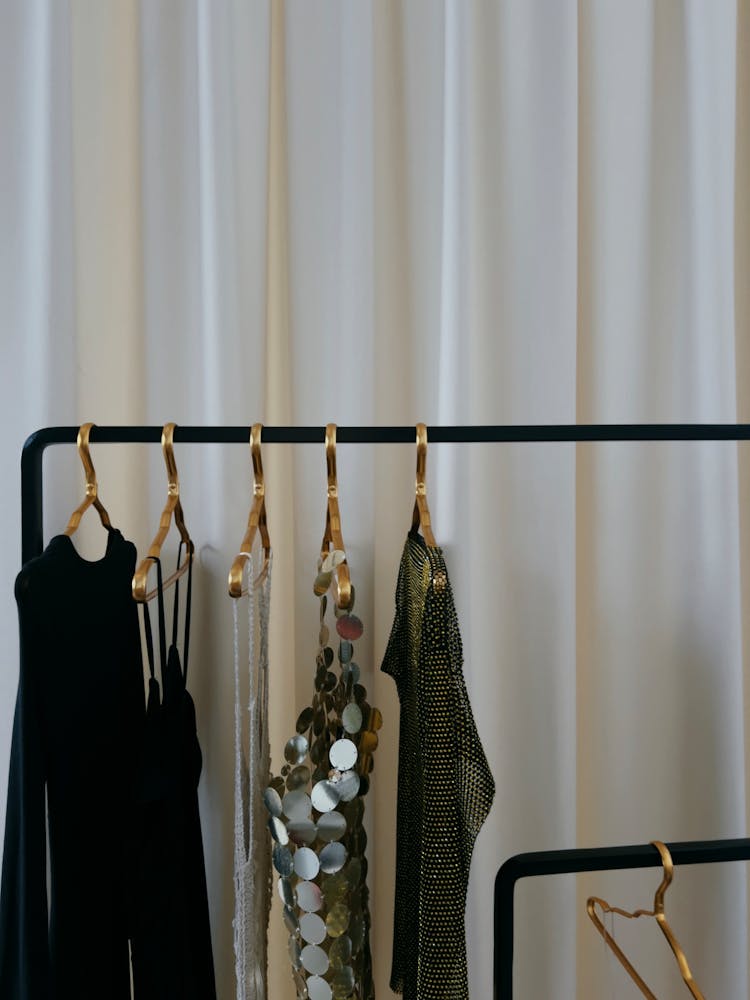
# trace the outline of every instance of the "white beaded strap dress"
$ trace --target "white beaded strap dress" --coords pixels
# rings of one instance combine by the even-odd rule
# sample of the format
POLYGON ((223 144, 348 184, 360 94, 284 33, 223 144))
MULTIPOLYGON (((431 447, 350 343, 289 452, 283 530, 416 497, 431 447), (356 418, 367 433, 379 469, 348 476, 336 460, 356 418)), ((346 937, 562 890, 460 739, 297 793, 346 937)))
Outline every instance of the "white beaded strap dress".
POLYGON ((268 733, 268 636, 271 582, 271 564, 269 560, 263 580, 254 586, 253 559, 248 557, 246 565, 246 578, 249 582, 249 594, 233 601, 234 635, 235 729, 235 775, 234 872, 235 894, 234 941, 236 978, 236 1000, 267 1000, 267 937, 271 895, 271 869, 268 830, 262 796, 270 777, 270 747, 268 733), (244 735, 241 662, 247 665, 248 678, 247 701, 247 739, 244 735), (246 609, 247 632, 239 625, 246 609))

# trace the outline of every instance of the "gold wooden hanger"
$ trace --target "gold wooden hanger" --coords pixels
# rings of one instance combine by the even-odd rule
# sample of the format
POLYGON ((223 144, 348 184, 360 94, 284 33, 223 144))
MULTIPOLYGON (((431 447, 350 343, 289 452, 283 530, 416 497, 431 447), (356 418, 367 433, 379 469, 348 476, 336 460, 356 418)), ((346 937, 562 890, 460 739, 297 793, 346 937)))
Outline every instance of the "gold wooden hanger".
POLYGON ((249 516, 247 529, 242 541, 239 552, 231 567, 228 580, 228 588, 230 596, 236 599, 247 593, 247 588, 243 588, 244 565, 251 554, 255 537, 259 532, 264 554, 264 564, 253 584, 257 587, 267 575, 269 570, 271 554, 271 545, 267 522, 265 498, 265 487, 261 453, 261 442, 262 424, 257 423, 252 426, 250 437, 250 444, 253 469, 253 491, 254 497, 249 516))
POLYGON ((429 547, 438 547, 432 531, 430 514, 427 500, 426 483, 427 437, 427 429, 425 423, 417 423, 416 428, 417 454, 416 485, 416 494, 413 512, 412 527, 421 529, 425 541, 429 547))
POLYGON ((350 608, 352 597, 352 588, 341 529, 341 524, 339 508, 336 463, 336 425, 330 422, 326 425, 325 442, 327 473, 327 498, 326 525, 321 548, 321 558, 325 566, 330 563, 332 576, 330 580, 336 584, 335 601, 340 610, 350 608), (337 557, 332 553, 341 553, 337 557))
POLYGON ((606 913, 618 914, 629 919, 636 919, 642 916, 653 916, 667 940, 677 962, 683 980, 692 996, 698 1000, 706 1000, 694 980, 684 953, 666 918, 664 902, 665 893, 672 881, 674 868, 671 853, 662 841, 652 841, 653 846, 659 851, 663 866, 663 878, 655 894, 653 910, 638 910, 631 912, 612 906, 598 897, 590 897, 587 901, 587 913, 598 931, 643 995, 651 1000, 658 1000, 640 976, 616 942, 606 929, 596 910, 596 904, 606 913))
POLYGON ((84 468, 86 483, 84 500, 73 512, 68 522, 64 534, 71 537, 78 528, 83 515, 88 508, 93 506, 98 513, 103 527, 111 530, 111 524, 109 516, 98 496, 98 487, 96 475, 90 454, 89 445, 90 430, 96 425, 90 422, 81 425, 77 437, 77 449, 84 468))
POLYGON ((171 422, 164 425, 161 442, 168 478, 168 497, 161 516, 159 528, 146 557, 138 567, 132 581, 132 592, 136 602, 145 603, 153 599, 158 594, 158 587, 148 591, 148 575, 156 560, 160 558, 161 548, 168 534, 173 516, 186 550, 186 558, 182 565, 173 573, 163 581, 163 591, 170 586, 186 572, 194 553, 194 546, 186 527, 180 497, 179 479, 173 449, 173 440, 176 424, 171 422))

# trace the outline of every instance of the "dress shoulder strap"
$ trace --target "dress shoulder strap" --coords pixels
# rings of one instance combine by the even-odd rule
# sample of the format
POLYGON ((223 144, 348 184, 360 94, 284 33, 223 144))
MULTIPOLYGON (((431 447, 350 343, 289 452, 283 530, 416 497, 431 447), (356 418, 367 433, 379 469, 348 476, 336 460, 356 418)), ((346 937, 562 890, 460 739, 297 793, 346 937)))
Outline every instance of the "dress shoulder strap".
MULTIPOLYGON (((166 632, 163 590, 163 577, 160 558, 151 557, 155 563, 157 571, 157 599, 158 621, 160 664, 160 670, 163 684, 166 659, 166 632)), ((155 662, 152 629, 148 603, 142 603, 147 656, 151 680, 155 680, 155 662)))
MULTIPOLYGON (((194 557, 192 550, 192 541, 186 544, 181 540, 178 548, 177 569, 181 569, 183 554, 183 550, 188 560, 187 583, 184 633, 182 659, 182 667, 183 679, 186 683, 187 679, 190 631, 192 594, 192 574, 194 557), (187 554, 187 544, 191 545, 191 553, 187 554)), ((175 593, 173 611, 171 645, 176 647, 177 641, 179 610, 179 577, 175 582, 175 593)))

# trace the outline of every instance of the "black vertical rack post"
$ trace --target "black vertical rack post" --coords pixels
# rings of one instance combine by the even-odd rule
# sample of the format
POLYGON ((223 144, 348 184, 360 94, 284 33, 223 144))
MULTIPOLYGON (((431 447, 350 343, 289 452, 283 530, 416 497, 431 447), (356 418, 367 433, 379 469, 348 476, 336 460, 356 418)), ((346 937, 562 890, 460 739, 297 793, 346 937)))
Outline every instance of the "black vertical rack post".
MULTIPOLYGON (((522 877, 658 866, 662 860, 650 844, 633 846, 529 853, 510 857, 499 870, 495 886, 494 965, 494 991, 496 1000, 513 1000, 514 888, 522 877)), ((742 441, 750 439, 750 424, 653 424, 593 425, 518 425, 428 426, 429 443, 544 443, 704 441, 742 441)), ((30 436, 23 445, 21 464, 22 520, 22 559, 24 563, 43 551, 43 453, 51 445, 76 443, 78 426, 60 426, 41 429, 30 436)), ((675 865, 748 860, 750 856, 750 839, 675 843, 669 845, 675 865)), ((341 426, 336 429, 338 444, 415 444, 415 426, 341 426)), ((174 436, 174 443, 248 444, 250 426, 177 426, 174 436)), ((90 435, 90 443, 160 443, 162 428, 158 426, 94 426, 90 435)), ((263 427, 263 443, 324 444, 324 427, 263 427)))

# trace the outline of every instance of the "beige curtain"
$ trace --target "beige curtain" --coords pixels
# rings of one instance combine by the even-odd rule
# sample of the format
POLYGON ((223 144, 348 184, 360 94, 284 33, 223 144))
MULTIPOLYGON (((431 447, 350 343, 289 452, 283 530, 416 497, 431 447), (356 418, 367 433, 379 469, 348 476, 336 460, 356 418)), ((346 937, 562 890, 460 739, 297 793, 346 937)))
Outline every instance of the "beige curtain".
MULTIPOLYGON (((3 310, 0 397, 4 668, 0 672, 0 799, 3 803, 18 661, 12 583, 20 558, 19 450, 26 433, 51 422, 268 424, 535 423, 750 420, 750 70, 750 6, 746 0, 411 2, 308 0, 5 0, 0 6, 0 300, 3 310)), ((467 918, 472 998, 491 996, 493 878, 505 857, 524 850, 745 835, 748 821, 750 558, 750 467, 746 449, 732 444, 433 446, 428 474, 435 533, 444 548, 461 617, 469 693, 499 790, 474 854, 467 918)), ((232 998, 232 643, 226 572, 243 532, 250 496, 250 453, 238 447, 177 448, 187 520, 200 549, 191 673, 204 758, 201 794, 219 995, 232 998)), ((389 997, 398 717, 393 683, 378 670, 392 618, 397 565, 410 514, 415 456, 410 447, 340 447, 339 468, 344 533, 366 633, 359 656, 369 692, 386 717, 368 801, 377 995, 389 997)), ((276 760, 313 683, 317 606, 311 587, 324 518, 324 449, 268 446, 265 456, 275 557, 271 662, 272 742, 276 760)), ((648 905, 656 884, 653 872, 522 883, 517 896, 516 993, 519 998, 628 996, 628 983, 585 919, 583 901, 592 890, 626 906, 648 905)), ((701 985, 709 996, 747 997, 748 882, 741 865, 679 871, 670 894, 673 922, 701 985)), ((142 547, 153 532, 165 489, 158 448, 93 448, 103 496, 114 521, 142 547)), ((655 927, 617 928, 657 995, 675 999, 685 992, 655 927)), ((73 449, 58 448, 45 464, 46 538, 60 530, 81 489, 73 449)), ((272 914, 271 1000, 293 997, 280 915, 272 914)), ((80 545, 94 553, 103 539, 87 521, 80 545)))

